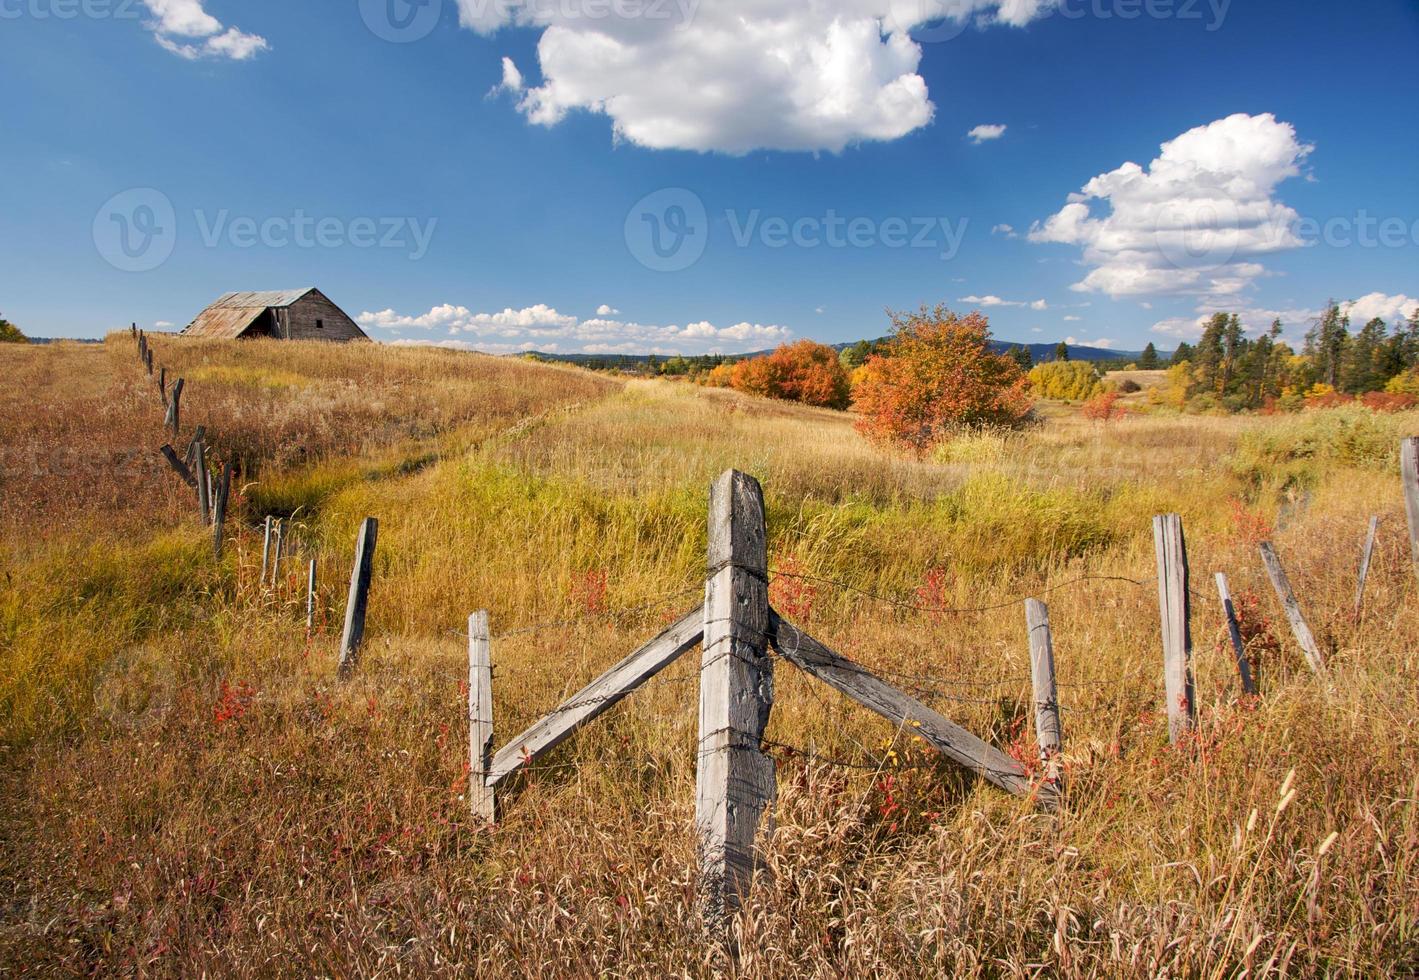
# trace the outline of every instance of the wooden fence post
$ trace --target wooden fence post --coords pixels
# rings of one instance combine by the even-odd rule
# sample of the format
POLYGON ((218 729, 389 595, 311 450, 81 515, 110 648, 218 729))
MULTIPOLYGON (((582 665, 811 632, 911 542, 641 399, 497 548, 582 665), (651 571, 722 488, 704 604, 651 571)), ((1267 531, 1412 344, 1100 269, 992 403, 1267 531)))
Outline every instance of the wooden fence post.
POLYGON ((168 404, 168 397, 166 381, 166 368, 162 366, 159 370, 159 376, 158 385, 162 402, 165 408, 168 404))
POLYGON ((166 398, 167 408, 165 423, 172 430, 174 437, 178 436, 180 425, 180 401, 186 379, 179 377, 174 384, 170 398, 166 398))
POLYGON ((1419 577, 1419 437, 1408 437, 1401 443, 1401 471, 1411 549, 1411 556, 1415 574, 1419 577))
POLYGON ((313 631, 315 616, 315 603, 317 568, 317 562, 315 558, 310 558, 308 572, 306 614, 306 629, 309 636, 313 631))
POLYGON ((1301 648, 1311 669, 1317 673, 1323 672, 1325 667, 1323 655, 1303 615, 1287 575, 1272 545, 1268 542, 1261 542, 1259 549, 1269 577, 1290 623, 1293 634, 1301 648))
POLYGON ((264 530, 260 581, 263 591, 267 582, 269 571, 269 558, 272 535, 272 516, 266 515, 264 522, 264 530))
POLYGON ((273 588, 279 587, 279 569, 283 551, 285 526, 285 519, 277 518, 275 524, 275 539, 272 557, 270 582, 273 588))
POLYGON ((192 437, 189 442, 185 458, 188 466, 193 468, 198 446, 205 443, 205 426, 199 425, 195 429, 192 437))
POLYGON ((731 469, 720 476, 711 487, 708 559, 701 672, 695 821, 700 852, 703 911, 709 920, 721 924, 736 908, 753 875, 756 833, 764 810, 776 796, 774 761, 759 750, 772 707, 774 671, 766 650, 769 625, 765 514, 762 490, 755 478, 731 469))
POLYGON ((210 476, 207 464, 205 444, 199 443, 195 454, 196 458, 196 472, 194 473, 197 483, 198 506, 204 524, 210 524, 211 520, 210 501, 210 476))
POLYGON ((159 450, 171 467, 189 488, 196 488, 196 480, 186 464, 177 458, 176 454, 171 445, 165 444, 159 450))
POLYGON ((218 484, 215 496, 213 521, 214 529, 214 555, 219 561, 222 553, 224 534, 224 529, 233 470, 233 464, 228 462, 223 466, 222 475, 218 484))
POLYGON ((1058 783, 1059 775, 1056 757, 1062 750, 1063 733, 1058 699, 1054 657, 1047 605, 1033 598, 1025 599, 1025 609, 1031 658, 1031 668, 1036 730, 1041 760, 1045 767, 1046 777, 1058 783))
POLYGON ((496 822, 495 790, 486 784, 492 757, 492 743, 494 738, 490 642, 487 610, 471 614, 468 622, 469 662, 469 796, 472 815, 489 823, 496 822))
POLYGON ((340 677, 347 677, 357 664, 363 635, 373 560, 377 539, 378 523, 375 517, 367 517, 363 521, 358 535, 347 603, 338 672, 340 677))
POLYGON ((1255 696, 1257 691, 1248 660, 1226 574, 1222 572, 1216 572, 1215 579, 1225 617, 1239 673, 1243 693, 1248 696, 1255 696))
POLYGON ((1371 564, 1380 517, 1374 514, 1370 519, 1366 539, 1362 552, 1357 581, 1357 587, 1354 608, 1354 618, 1357 623, 1362 619, 1364 597, 1367 579, 1371 564))
POLYGON ((1189 571, 1181 516, 1176 513, 1154 517, 1154 532, 1157 561, 1161 627, 1165 661, 1165 684, 1170 742, 1175 743, 1195 726, 1195 714, 1193 680, 1191 670, 1192 641, 1190 627, 1189 571))

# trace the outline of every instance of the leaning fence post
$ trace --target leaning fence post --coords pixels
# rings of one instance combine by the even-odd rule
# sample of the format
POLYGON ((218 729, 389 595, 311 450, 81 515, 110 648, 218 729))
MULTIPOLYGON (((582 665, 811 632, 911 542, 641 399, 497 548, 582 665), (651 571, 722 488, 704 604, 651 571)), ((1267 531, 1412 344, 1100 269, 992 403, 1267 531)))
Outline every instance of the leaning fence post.
POLYGON ((1222 572, 1216 572, 1215 579, 1225 617, 1239 673, 1242 688, 1245 695, 1254 696, 1257 692, 1247 656, 1226 574, 1222 572))
POLYGON ((1303 615, 1288 577, 1272 545, 1268 542, 1262 542, 1259 548, 1266 570, 1291 626, 1292 631, 1312 670, 1317 673, 1323 672, 1325 667, 1323 655, 1303 615))
POLYGON ((696 798, 696 825, 701 863, 703 911, 712 920, 722 920, 736 908, 753 875, 755 839, 761 816, 776 794, 774 761, 759 749, 772 707, 774 671, 766 649, 769 624, 765 514, 762 490, 757 480, 733 469, 722 474, 711 487, 708 558, 700 694, 696 798))
POLYGON ((196 480, 185 463, 177 458, 176 454, 171 445, 165 444, 159 450, 171 467, 184 482, 191 488, 196 488, 196 480))
POLYGON ((1411 548, 1411 556, 1415 574, 1419 577, 1419 437, 1408 437, 1401 443, 1401 471, 1411 548))
POLYGON ((215 496, 213 521, 214 529, 214 554, 217 559, 221 558, 224 534, 224 529, 233 469, 232 463, 228 462, 224 465, 215 496))
POLYGON ((210 524, 211 520, 210 503, 210 477, 207 465, 205 444, 198 443, 195 454, 196 460, 196 471, 194 475, 197 482, 198 507, 204 524, 210 524))
POLYGON ((1194 727, 1195 709, 1191 664, 1192 642, 1190 627, 1189 571, 1181 516, 1176 513, 1154 517, 1154 532, 1157 561, 1161 627, 1165 661, 1165 684, 1170 742, 1175 743, 1194 727))
POLYGON ((1025 599, 1025 610, 1031 658, 1032 685, 1035 708, 1035 725, 1041 760, 1045 765, 1047 778, 1056 783, 1059 778, 1057 756, 1062 750, 1063 733, 1059 707, 1052 640, 1047 605, 1033 598, 1025 599))
POLYGON ((346 609, 339 664, 339 676, 346 677, 358 662, 359 650, 363 636, 369 588, 371 579, 373 557, 377 539, 378 523, 375 517, 366 517, 362 523, 358 535, 346 609))
POLYGON ((168 405, 168 397, 166 381, 166 368, 162 366, 159 370, 159 376, 158 385, 162 402, 165 407, 168 405))
POLYGON ((1370 568, 1380 519, 1378 515, 1373 515, 1370 519, 1366 539, 1362 552, 1357 581, 1357 587, 1354 608, 1354 618, 1357 623, 1361 620, 1367 579, 1370 568))
POLYGON ((315 613, 315 605, 317 562, 315 558, 311 558, 309 562, 307 588, 306 619, 306 629, 308 635, 313 632, 315 613))
POLYGON ((496 821, 495 790, 485 782, 491 766, 493 737, 492 676, 488 616, 487 610, 471 614, 468 621, 469 657, 469 791, 470 805, 473 816, 491 823, 496 821))
POLYGON ((172 431, 175 438, 178 434, 180 426, 180 400, 186 380, 180 377, 174 383, 170 398, 165 398, 167 405, 167 411, 165 423, 172 431))

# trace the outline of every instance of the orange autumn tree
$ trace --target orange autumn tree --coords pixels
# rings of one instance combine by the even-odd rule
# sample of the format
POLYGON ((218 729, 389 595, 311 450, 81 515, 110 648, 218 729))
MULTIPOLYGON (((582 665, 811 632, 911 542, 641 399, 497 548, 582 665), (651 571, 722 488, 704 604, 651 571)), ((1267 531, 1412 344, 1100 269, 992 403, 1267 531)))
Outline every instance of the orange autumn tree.
POLYGON ((855 409, 861 414, 857 428, 871 439, 921 452, 950 437, 955 430, 971 427, 1020 427, 1030 418, 1032 402, 1028 394, 1028 379, 1014 359, 991 350, 988 320, 977 311, 961 317, 940 305, 910 313, 890 313, 895 334, 887 343, 886 353, 869 359, 853 392, 855 409))
POLYGON ((731 384, 736 390, 765 397, 796 401, 815 406, 845 409, 851 400, 849 379, 835 348, 807 340, 781 346, 769 355, 752 358, 735 363, 731 377, 731 384))

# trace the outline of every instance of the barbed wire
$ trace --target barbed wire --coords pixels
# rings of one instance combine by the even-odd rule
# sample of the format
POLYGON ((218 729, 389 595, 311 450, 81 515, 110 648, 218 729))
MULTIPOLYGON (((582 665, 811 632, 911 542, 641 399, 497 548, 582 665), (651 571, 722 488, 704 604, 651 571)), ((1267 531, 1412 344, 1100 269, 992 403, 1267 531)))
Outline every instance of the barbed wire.
POLYGON ((772 572, 776 577, 797 579, 838 588, 882 603, 909 610, 944 615, 962 615, 995 611, 1017 605, 1029 598, 1035 598, 1086 582, 1099 581, 1123 582, 1141 587, 1155 584, 1156 579, 1141 580, 1125 576, 1113 575, 1086 575, 1000 602, 976 607, 944 607, 914 602, 874 592, 849 583, 812 574, 779 569, 772 572))

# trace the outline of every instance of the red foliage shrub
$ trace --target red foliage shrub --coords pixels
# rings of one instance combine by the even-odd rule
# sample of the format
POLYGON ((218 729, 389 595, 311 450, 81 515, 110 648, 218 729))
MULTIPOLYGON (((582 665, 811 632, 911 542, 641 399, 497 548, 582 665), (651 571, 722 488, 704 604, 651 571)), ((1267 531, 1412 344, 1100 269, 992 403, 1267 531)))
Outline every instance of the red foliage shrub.
POLYGON ((782 615, 791 620, 808 622, 818 594, 818 586, 800 577, 803 568, 796 558, 791 556, 777 563, 776 574, 769 586, 769 597, 771 606, 782 615))
POLYGON ((1247 508, 1241 500, 1234 498, 1229 501, 1232 530, 1232 540, 1234 544, 1254 547, 1272 536, 1272 527, 1270 523, 1260 511, 1247 508))
POLYGON ((1084 402, 1082 409, 1083 416, 1091 421, 1108 422, 1123 417, 1127 412, 1126 406, 1117 405, 1119 393, 1113 390, 1108 390, 1084 402))
POLYGON ((854 407, 862 414, 857 426, 867 437, 921 452, 950 436, 953 430, 974 426, 1018 427, 1028 419, 1032 406, 1025 374, 1013 359, 990 350, 988 320, 977 312, 961 317, 940 306, 910 314, 892 314, 896 334, 887 344, 887 354, 869 359, 854 392, 854 407))
POLYGON ((782 345, 771 354, 738 362, 732 369, 731 384, 736 390, 765 397, 795 401, 819 407, 847 408, 850 398, 849 380, 836 349, 807 339, 792 344, 782 345))
POLYGON ((598 615, 607 612, 608 576, 605 570, 592 570, 584 573, 573 580, 570 599, 588 615, 598 615))
POLYGON ((1378 391, 1372 391, 1364 394, 1361 400, 1365 407, 1378 412, 1396 412, 1410 409, 1419 404, 1419 398, 1409 394, 1378 391))

